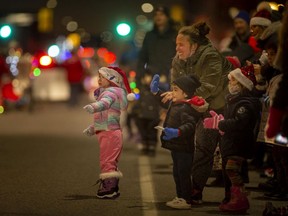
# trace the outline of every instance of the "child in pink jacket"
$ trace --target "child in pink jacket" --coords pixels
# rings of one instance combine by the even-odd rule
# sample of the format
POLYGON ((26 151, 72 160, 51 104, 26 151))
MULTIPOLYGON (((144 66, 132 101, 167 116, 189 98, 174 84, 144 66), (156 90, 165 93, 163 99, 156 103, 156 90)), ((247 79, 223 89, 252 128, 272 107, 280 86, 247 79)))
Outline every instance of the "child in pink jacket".
POLYGON ((94 114, 94 124, 85 129, 83 133, 89 136, 96 134, 96 136, 100 145, 100 185, 97 194, 97 198, 115 198, 119 196, 119 179, 122 175, 117 166, 123 145, 122 132, 120 125, 120 117, 121 111, 126 110, 128 105, 128 100, 132 100, 134 99, 125 73, 118 67, 103 67, 99 69, 99 89, 96 89, 94 93, 96 100, 96 102, 87 105, 83 107, 89 114, 94 114))

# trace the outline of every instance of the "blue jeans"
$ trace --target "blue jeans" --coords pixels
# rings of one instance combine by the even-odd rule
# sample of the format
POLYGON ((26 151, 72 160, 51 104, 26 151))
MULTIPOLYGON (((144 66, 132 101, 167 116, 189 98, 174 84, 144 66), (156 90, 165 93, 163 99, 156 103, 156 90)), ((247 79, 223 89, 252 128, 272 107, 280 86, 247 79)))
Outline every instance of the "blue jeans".
POLYGON ((181 152, 171 151, 171 155, 173 160, 173 175, 176 186, 176 190, 177 196, 178 198, 182 198, 189 202, 191 201, 192 191, 192 184, 191 173, 193 158, 193 154, 195 153, 191 153, 181 152))

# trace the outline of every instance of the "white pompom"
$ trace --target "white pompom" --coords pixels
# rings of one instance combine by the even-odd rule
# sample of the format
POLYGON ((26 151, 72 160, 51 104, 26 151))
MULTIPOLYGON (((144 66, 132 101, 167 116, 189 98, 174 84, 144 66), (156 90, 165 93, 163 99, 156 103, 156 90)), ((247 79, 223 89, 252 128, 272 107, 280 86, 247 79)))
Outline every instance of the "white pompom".
POLYGON ((129 93, 127 96, 128 101, 134 101, 136 98, 134 93, 129 93))

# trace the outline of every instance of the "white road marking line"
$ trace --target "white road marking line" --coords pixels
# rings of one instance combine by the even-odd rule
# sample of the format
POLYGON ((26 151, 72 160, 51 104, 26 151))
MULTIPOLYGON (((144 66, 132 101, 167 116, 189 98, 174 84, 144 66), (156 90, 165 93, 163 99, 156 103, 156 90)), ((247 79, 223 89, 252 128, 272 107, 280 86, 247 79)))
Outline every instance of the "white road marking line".
POLYGON ((150 208, 144 210, 143 213, 144 216, 157 216, 157 210, 155 205, 154 188, 152 177, 150 162, 148 157, 146 156, 139 156, 138 162, 139 166, 139 171, 140 183, 142 202, 145 203, 149 203, 151 204, 150 208))

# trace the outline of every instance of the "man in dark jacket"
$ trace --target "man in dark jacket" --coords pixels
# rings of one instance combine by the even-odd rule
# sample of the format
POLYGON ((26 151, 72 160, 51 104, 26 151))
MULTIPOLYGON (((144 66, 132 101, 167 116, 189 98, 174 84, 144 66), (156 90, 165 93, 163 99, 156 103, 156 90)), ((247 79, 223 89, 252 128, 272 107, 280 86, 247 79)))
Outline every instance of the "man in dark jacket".
POLYGON ((164 83, 169 84, 170 70, 171 66, 171 62, 176 52, 175 47, 176 47, 175 43, 177 32, 175 28, 168 9, 164 6, 160 6, 155 9, 154 20, 154 28, 150 31, 146 33, 141 50, 140 50, 137 68, 137 80, 138 84, 141 84, 141 79, 145 73, 145 69, 151 70, 152 75, 159 74, 164 83))

